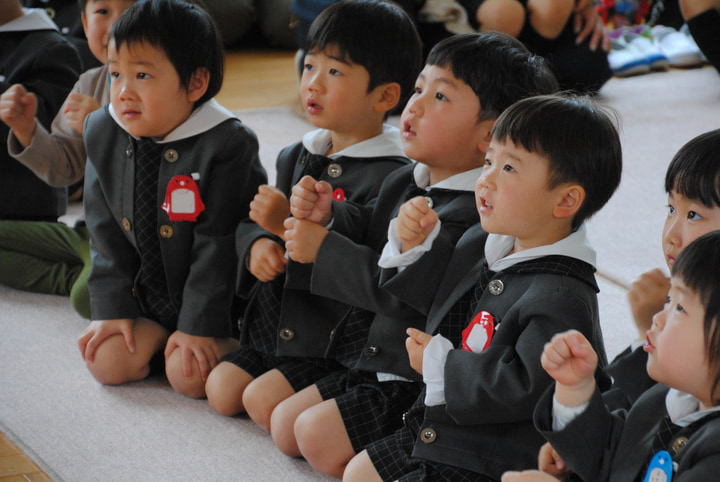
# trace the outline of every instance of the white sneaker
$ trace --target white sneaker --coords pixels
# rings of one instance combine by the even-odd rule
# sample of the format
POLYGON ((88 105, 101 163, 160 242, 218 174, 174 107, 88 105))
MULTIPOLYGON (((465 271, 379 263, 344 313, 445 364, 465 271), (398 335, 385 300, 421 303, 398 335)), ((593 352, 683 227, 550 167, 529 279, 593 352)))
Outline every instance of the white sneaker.
POLYGON ((660 25, 656 25, 651 31, 654 43, 667 58, 671 66, 676 67, 690 67, 699 66, 703 63, 700 50, 695 43, 691 41, 685 34, 681 33, 670 27, 660 25))
POLYGON ((645 62, 646 62, 651 70, 667 70, 671 64, 668 59, 653 42, 651 39, 644 35, 638 33, 626 32, 624 36, 626 42, 644 55, 645 62))
POLYGON ((612 40, 612 47, 608 55, 608 62, 615 75, 620 77, 643 74, 649 72, 650 68, 645 55, 636 45, 631 45, 622 36, 612 40))

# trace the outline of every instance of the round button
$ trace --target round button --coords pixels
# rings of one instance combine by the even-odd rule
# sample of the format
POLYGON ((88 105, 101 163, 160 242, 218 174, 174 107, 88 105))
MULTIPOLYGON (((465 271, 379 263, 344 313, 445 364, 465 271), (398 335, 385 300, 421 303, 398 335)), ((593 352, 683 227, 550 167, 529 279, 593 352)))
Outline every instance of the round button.
POLYGON ((177 161, 179 157, 179 155, 177 151, 173 149, 168 149, 164 151, 164 159, 168 162, 172 163, 177 161))
POLYGON ((133 150, 131 145, 127 146, 125 152, 127 158, 131 158, 133 155, 133 150))
POLYGON ((129 231, 131 230, 131 224, 129 220, 130 219, 124 218, 122 220, 122 225, 124 230, 129 231))
POLYGON ((46 13, 50 19, 54 19, 56 15, 56 13, 55 9, 51 7, 44 8, 46 13))
POLYGON ((421 441, 427 444, 427 443, 431 443, 435 441, 436 437, 436 433, 433 429, 429 428, 426 428, 421 430, 421 441))
POLYGON ((380 348, 378 346, 374 345, 369 345, 364 348, 363 353, 366 356, 371 357, 375 356, 380 352, 380 348))
POLYGON ((293 339, 294 337, 294 332, 292 329, 286 328, 282 328, 279 333, 279 337, 284 341, 289 341, 293 339))
POLYGON ((239 332, 242 332, 242 318, 239 318, 237 321, 237 327, 239 332))
POLYGON ((672 444, 672 448, 675 454, 676 453, 677 454, 686 444, 688 440, 687 437, 681 436, 680 436, 674 440, 672 444))
POLYGON ((330 333, 329 337, 332 341, 335 336, 336 331, 334 328, 330 333))
POLYGON ((339 164, 335 163, 331 163, 328 167, 327 171, 329 176, 333 178, 336 178, 342 175, 342 168, 339 164))
POLYGON ((434 205, 433 199, 431 197, 427 196, 425 196, 425 200, 426 200, 430 209, 432 209, 434 205))
POLYGON ((160 227, 160 235, 164 238, 170 238, 173 236, 174 232, 172 227, 168 225, 163 225, 161 226, 160 227))
POLYGON ((404 412, 402 415, 402 421, 404 426, 407 425, 408 418, 409 414, 408 412, 404 412))
POLYGON ((501 294, 504 290, 504 285, 502 281, 500 280, 491 280, 488 285, 488 289, 491 294, 496 296, 501 294))

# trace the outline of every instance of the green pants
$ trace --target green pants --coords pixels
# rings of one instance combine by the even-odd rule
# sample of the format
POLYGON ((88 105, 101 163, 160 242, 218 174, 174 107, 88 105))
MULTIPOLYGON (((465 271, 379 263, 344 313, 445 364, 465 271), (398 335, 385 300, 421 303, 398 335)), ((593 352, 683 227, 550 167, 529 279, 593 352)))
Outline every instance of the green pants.
POLYGON ((88 229, 83 225, 71 227, 61 223, 26 221, 14 221, 2 220, 0 224, 0 283, 20 290, 65 296, 69 296, 73 307, 83 318, 91 319, 91 314, 87 280, 91 266, 88 229))

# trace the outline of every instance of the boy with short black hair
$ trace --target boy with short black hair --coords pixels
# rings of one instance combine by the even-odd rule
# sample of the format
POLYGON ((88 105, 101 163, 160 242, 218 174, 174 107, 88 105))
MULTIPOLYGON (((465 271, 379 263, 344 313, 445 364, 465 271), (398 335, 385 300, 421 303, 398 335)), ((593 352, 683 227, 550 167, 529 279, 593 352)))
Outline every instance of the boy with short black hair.
MULTIPOLYGON (((382 181, 390 172, 409 163, 402 149, 398 128, 383 124, 388 113, 408 95, 422 63, 420 41, 412 21, 394 3, 375 0, 341 0, 325 10, 314 22, 308 36, 308 45, 300 87, 301 100, 312 124, 319 128, 303 136, 303 140, 283 150, 277 160, 277 187, 261 186, 250 207, 250 223, 243 223, 237 230, 236 246, 239 259, 238 293, 249 302, 242 320, 241 348, 228 356, 210 375, 207 385, 208 401, 220 414, 233 415, 246 410, 247 386, 262 375, 283 399, 309 385, 338 367, 336 361, 323 359, 326 334, 350 308, 347 304, 311 294, 309 290, 311 267, 286 259, 283 221, 290 215, 289 197, 292 187, 305 175, 333 182, 333 202, 354 210, 375 201, 382 181), (308 356, 303 363, 289 363, 276 352, 281 343, 297 349, 296 353, 308 356)), ((259 410, 248 414, 259 424, 269 430, 269 411, 259 410)), ((260 399, 257 406, 275 406, 260 399)))
POLYGON ((112 27, 108 49, 108 67, 110 75, 110 105, 87 116, 84 131, 87 154, 85 206, 86 220, 91 237, 92 268, 88 282, 93 320, 77 341, 90 373, 101 383, 114 385, 148 377, 152 358, 164 350, 166 376, 175 390, 194 399, 203 397, 206 377, 223 355, 238 346, 233 339, 236 261, 232 236, 239 222, 247 216, 249 202, 257 187, 267 179, 258 157, 258 142, 253 132, 212 99, 222 86, 224 56, 219 37, 208 14, 196 6, 175 0, 146 0, 132 5, 112 27))
MULTIPOLYGON (((601 365, 606 365, 599 319, 594 275, 595 253, 586 239, 584 221, 606 203, 621 181, 621 148, 617 129, 609 115, 591 100, 542 95, 517 102, 497 119, 482 175, 476 184, 476 199, 481 225, 470 229, 457 243, 431 307, 424 330, 408 329, 407 349, 411 366, 422 375, 426 387, 404 417, 406 425, 395 433, 371 444, 348 464, 345 480, 401 480, 434 479, 498 480, 505 470, 535 466, 542 439, 533 427, 532 414, 535 403, 552 381, 539 364, 543 346, 554 334, 572 328, 584 333, 600 355, 601 365)), ((416 275, 413 264, 395 277, 416 275)), ((432 235, 420 242, 433 243, 432 235)))

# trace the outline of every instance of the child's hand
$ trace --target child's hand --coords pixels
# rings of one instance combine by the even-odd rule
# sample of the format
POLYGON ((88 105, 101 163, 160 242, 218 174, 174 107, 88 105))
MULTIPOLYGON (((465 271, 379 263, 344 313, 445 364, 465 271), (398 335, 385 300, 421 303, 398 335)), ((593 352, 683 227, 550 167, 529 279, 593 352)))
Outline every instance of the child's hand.
POLYGON ((69 95, 65 103, 63 111, 71 128, 79 134, 83 135, 83 128, 85 119, 87 115, 101 107, 101 106, 93 97, 75 92, 69 95))
POLYGON ((522 472, 510 471, 504 473, 501 478, 501 482, 555 482, 558 480, 563 480, 542 472, 534 470, 527 470, 522 472))
POLYGON ((285 220, 284 225, 286 230, 284 234, 286 241, 285 246, 289 256, 293 260, 300 263, 313 263, 315 260, 320 247, 328 233, 327 229, 320 225, 309 221, 291 217, 285 220))
POLYGON ((129 352, 134 354, 135 350, 135 345, 133 333, 133 319, 112 319, 114 320, 96 321, 92 321, 86 329, 81 334, 78 340, 78 344, 83 360, 90 363, 94 362, 94 357, 97 347, 110 337, 116 335, 122 335, 124 339, 129 352))
POLYGON ((261 185, 249 206, 250 210, 249 215, 250 219, 271 233, 282 238, 284 233, 283 222, 290 214, 290 210, 289 203, 285 195, 280 190, 275 187, 267 185, 261 185))
POLYGON ((423 243, 438 221, 438 215, 435 211, 431 209, 427 201, 424 197, 419 196, 409 200, 402 205, 399 211, 397 219, 397 232, 398 236, 401 241, 401 252, 405 252, 423 243))
POLYGON ((575 330, 570 330, 563 333, 557 334, 545 345, 541 360, 541 364, 550 376, 556 380, 556 389, 555 394, 558 402, 569 407, 575 407, 590 399, 595 387, 594 374, 598 361, 598 357, 588 340, 579 332, 575 330))
POLYGON ((197 361, 200 374, 203 380, 206 380, 210 372, 220 361, 222 357, 220 350, 214 338, 189 335, 176 330, 169 338, 166 345, 164 353, 165 360, 168 359, 175 349, 181 349, 182 373, 187 378, 192 377, 193 369, 192 363, 193 358, 197 361))
POLYGON ((26 91, 23 86, 19 84, 15 84, 6 90, 0 97, 0 119, 12 130, 20 144, 24 147, 30 145, 36 129, 36 124, 35 117, 37 110, 37 99, 34 94, 26 91))
POLYGON ((299 219, 305 219, 319 224, 325 226, 329 223, 332 217, 332 186, 325 181, 316 181, 310 176, 305 175, 292 189, 292 193, 290 201, 290 210, 293 216, 299 219))
POLYGON ((607 33, 604 22, 596 10, 594 2, 590 0, 576 0, 573 12, 574 30, 577 34, 576 43, 580 44, 590 35, 589 48, 594 51, 599 45, 607 53, 611 47, 611 41, 607 33))
POLYGON ((540 449, 538 457, 538 468, 543 472, 553 476, 558 479, 563 480, 569 475, 570 471, 567 467, 564 462, 550 444, 546 442, 540 449))
POLYGON ((284 255, 284 250, 282 246, 276 242, 268 238, 260 238, 255 241, 251 247, 248 263, 248 269, 259 281, 264 282, 272 281, 280 274, 285 272, 287 261, 284 255))
POLYGON ((406 332, 409 336, 406 340, 406 345, 411 367, 418 373, 422 374, 423 360, 424 350, 433 338, 431 335, 413 328, 408 328, 406 332))
POLYGON ((636 327, 637 327, 640 339, 644 339, 646 331, 649 330, 652 324, 652 317, 657 313, 663 309, 670 287, 670 281, 660 269, 656 269, 642 274, 640 278, 633 283, 628 293, 628 299, 636 327))

